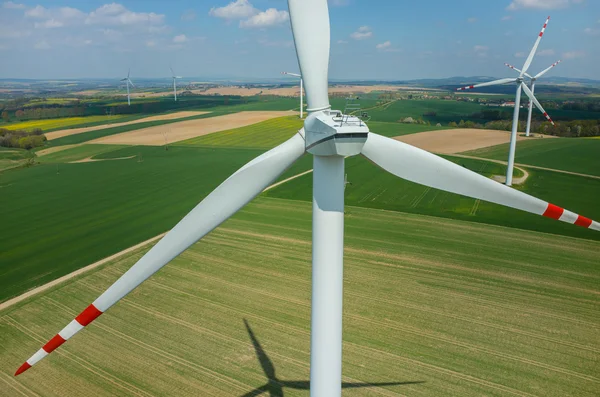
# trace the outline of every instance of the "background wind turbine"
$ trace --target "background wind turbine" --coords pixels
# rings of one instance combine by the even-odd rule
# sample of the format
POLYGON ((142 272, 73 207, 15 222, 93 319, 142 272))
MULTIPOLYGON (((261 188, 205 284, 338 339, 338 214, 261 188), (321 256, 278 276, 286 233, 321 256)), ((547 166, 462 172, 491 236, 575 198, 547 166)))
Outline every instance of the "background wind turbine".
POLYGON ((329 17, 327 0, 288 0, 290 19, 300 70, 305 82, 309 114, 302 129, 287 141, 254 159, 234 173, 205 198, 153 247, 89 306, 22 365, 14 375, 19 375, 41 360, 96 319, 156 272, 243 207, 307 152, 313 155, 312 280, 310 397, 340 397, 342 385, 342 327, 344 224, 344 157, 361 154, 385 170, 401 178, 430 187, 510 207, 599 231, 599 223, 503 185, 426 151, 371 132, 361 119, 331 109, 328 96, 328 72, 330 41, 329 17))
POLYGON ((554 125, 553 121, 534 96, 532 92, 523 81, 525 76, 531 77, 527 73, 544 33, 550 18, 548 17, 541 30, 524 64, 522 70, 515 69, 521 74, 516 78, 506 78, 484 83, 458 88, 458 91, 471 89, 488 86, 499 85, 509 83, 516 83, 517 87, 516 92, 512 127, 508 162, 506 178, 506 185, 511 187, 513 176, 514 164, 520 107, 521 91, 524 91, 529 98, 551 123, 554 125))
POLYGON ((172 68, 170 67, 171 72, 173 81, 173 87, 174 97, 174 101, 177 101, 177 91, 176 80, 178 79, 182 79, 182 77, 180 76, 176 76, 172 68))
POLYGON ((303 116, 303 80, 301 75, 299 74, 288 72, 282 72, 282 74, 287 75, 288 75, 301 78, 300 79, 300 117, 302 120, 303 116))
POLYGON ((126 82, 127 90, 127 94, 128 104, 130 107, 130 92, 129 85, 130 83, 133 88, 134 86, 134 85, 132 81, 130 79, 130 70, 129 68, 127 77, 120 80, 120 81, 124 81, 126 82))
MULTIPOLYGON (((559 60, 533 77, 526 73, 524 75, 530 78, 530 89, 532 93, 534 93, 536 80, 543 76, 545 74, 560 63, 562 62, 559 60)), ((526 136, 528 137, 530 136, 531 118, 532 118, 533 102, 529 100, 528 115, 526 129, 526 136)), ((521 71, 513 66, 507 63, 505 63, 506 66, 520 73, 521 71)))

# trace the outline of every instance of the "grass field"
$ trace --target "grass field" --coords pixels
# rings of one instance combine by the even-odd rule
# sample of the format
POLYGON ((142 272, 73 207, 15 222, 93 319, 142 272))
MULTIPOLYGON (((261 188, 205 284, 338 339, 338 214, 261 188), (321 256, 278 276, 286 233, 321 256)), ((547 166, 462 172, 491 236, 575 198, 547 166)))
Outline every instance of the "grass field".
MULTIPOLYGON (((47 282, 169 229, 207 194, 238 168, 261 152, 250 150, 220 150, 195 148, 173 147, 166 151, 161 147, 131 147, 126 150, 115 151, 114 158, 142 154, 143 163, 137 159, 60 165, 59 174, 55 164, 42 164, 29 168, 0 173, 0 217, 3 226, 0 230, 0 301, 47 282)), ((79 152, 87 147, 66 150, 79 152)))
POLYGON ((84 144, 72 147, 42 156, 39 156, 35 159, 41 163, 66 163, 81 160, 99 155, 105 153, 114 151, 120 149, 127 148, 127 146, 117 145, 112 145, 84 144))
MULTIPOLYGON (((345 390, 345 396, 543 396, 547 397, 596 396, 600 380, 597 369, 600 270, 597 265, 598 242, 429 217, 352 207, 346 217, 345 287, 343 372, 345 382, 402 382, 402 385, 345 390)), ((309 371, 311 204, 305 202, 260 198, 182 255, 62 347, 17 379, 11 376, 17 367, 94 299, 143 254, 136 252, 0 313, 0 395, 53 396, 80 395, 107 396, 247 396, 267 382, 243 321, 247 320, 257 340, 271 360, 279 380, 308 381, 309 371)), ((309 396, 306 390, 284 389, 286 396, 309 396)))
MULTIPOLYGON (((386 172, 362 157, 346 158, 346 171, 348 180, 351 184, 346 187, 346 201, 348 205, 424 214, 520 228, 594 239, 600 239, 600 235, 596 232, 519 211, 430 188, 400 179, 386 172)), ((518 188, 530 194, 595 219, 600 219, 600 209, 597 204, 597 199, 600 195, 600 181, 587 178, 539 170, 529 170, 530 176, 524 186, 518 188)), ((285 184, 265 193, 271 197, 312 201, 312 175, 308 174, 297 179, 293 183, 285 184)), ((506 166, 481 160, 446 157, 449 159, 472 170, 487 176, 496 175, 506 175, 506 166)), ((514 177, 520 177, 521 173, 516 173, 514 177)))
POLYGON ((26 150, 22 149, 8 148, 0 147, 0 172, 3 171, 21 166, 27 163, 33 157, 32 153, 31 153, 26 150))
MULTIPOLYGON (((576 138, 559 138, 557 139, 539 139, 523 141, 518 143, 515 156, 515 161, 519 163, 592 175, 600 176, 600 140, 576 138)), ((505 144, 463 153, 465 154, 480 157, 506 161, 508 154, 509 144, 505 144)))
MULTIPOLYGON (((296 116, 290 116, 269 120, 252 125, 202 136, 176 143, 176 145, 207 147, 230 147, 261 148, 266 149, 274 147, 288 139, 300 129, 303 127, 303 122, 296 116)), ((391 137, 427 131, 445 129, 440 127, 423 125, 407 124, 384 122, 374 122, 369 122, 369 128, 378 134, 391 137)))
POLYGON ((133 116, 116 115, 114 116, 98 116, 76 117, 69 117, 52 119, 36 120, 21 122, 2 124, 0 124, 0 128, 3 128, 11 130, 31 130, 37 128, 39 128, 45 132, 60 129, 74 127, 81 127, 116 122, 121 122, 130 120, 133 116))

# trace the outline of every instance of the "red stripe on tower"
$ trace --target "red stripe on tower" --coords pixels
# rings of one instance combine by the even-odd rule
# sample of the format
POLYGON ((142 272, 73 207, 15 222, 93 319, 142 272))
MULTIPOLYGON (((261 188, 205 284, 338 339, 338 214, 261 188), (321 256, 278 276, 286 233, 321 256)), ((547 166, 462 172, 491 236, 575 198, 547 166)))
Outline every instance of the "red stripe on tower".
POLYGON ((592 220, 587 218, 580 215, 578 215, 578 217, 574 224, 585 228, 589 228, 591 226, 592 222, 592 220))
POLYGON ((64 343, 66 340, 63 338, 58 334, 57 334, 46 344, 42 348, 48 353, 50 353, 64 343))
POLYGON ((83 326, 86 326, 93 321, 102 314, 102 312, 96 308, 93 304, 91 304, 80 314, 75 318, 76 321, 83 326))
POLYGON ((558 220, 562 215, 564 211, 564 209, 553 204, 549 203, 547 208, 545 212, 542 214, 543 216, 558 220))
POLYGON ((21 365, 15 373, 14 376, 18 376, 20 374, 24 372, 30 368, 31 368, 31 365, 27 362, 25 362, 25 363, 21 365))

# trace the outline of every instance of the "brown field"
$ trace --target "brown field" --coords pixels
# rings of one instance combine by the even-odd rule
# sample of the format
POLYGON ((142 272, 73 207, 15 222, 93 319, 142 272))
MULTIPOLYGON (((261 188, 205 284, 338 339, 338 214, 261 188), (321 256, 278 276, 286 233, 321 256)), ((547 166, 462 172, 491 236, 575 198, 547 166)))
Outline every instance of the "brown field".
MULTIPOLYGON (((452 154, 507 143, 510 141, 510 133, 505 131, 478 129, 448 129, 450 130, 430 131, 407 135, 396 137, 394 139, 398 140, 431 152, 446 154, 452 154)), ((532 139, 518 136, 516 140, 532 139)))
POLYGON ((103 137, 89 142, 89 143, 110 144, 138 145, 161 146, 165 144, 165 132, 167 142, 172 143, 217 132, 241 127, 278 117, 293 115, 296 112, 288 111, 247 111, 227 115, 179 122, 163 126, 156 126, 103 137))
POLYGON ((44 133, 48 140, 51 140, 86 132, 128 125, 146 122, 178 119, 201 115, 210 112, 196 111, 182 111, 178 112, 147 117, 127 122, 99 125, 90 127, 74 128, 44 133))

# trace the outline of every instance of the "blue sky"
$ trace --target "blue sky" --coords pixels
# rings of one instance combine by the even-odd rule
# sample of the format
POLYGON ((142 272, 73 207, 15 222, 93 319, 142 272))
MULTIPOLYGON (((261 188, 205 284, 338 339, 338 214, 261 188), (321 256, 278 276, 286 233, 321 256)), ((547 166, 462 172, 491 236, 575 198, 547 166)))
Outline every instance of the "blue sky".
MULTIPOLYGON (((280 71, 298 71, 285 0, 123 0, 115 2, 95 0, 0 0, 0 78, 45 78, 122 77, 130 66, 132 77, 168 77, 170 64, 179 75, 191 77, 248 79, 278 77, 280 71)), ((546 18, 550 14, 551 19, 531 70, 541 70, 559 59, 564 60, 551 75, 600 79, 600 0, 329 0, 331 23, 331 48, 330 77, 337 79, 408 79, 479 75, 503 77, 513 75, 503 64, 508 62, 521 67, 546 18)))

